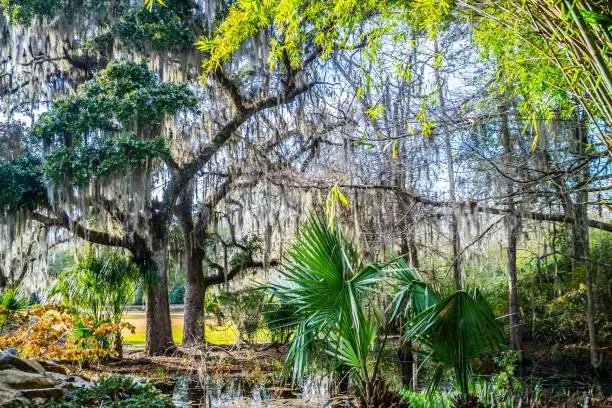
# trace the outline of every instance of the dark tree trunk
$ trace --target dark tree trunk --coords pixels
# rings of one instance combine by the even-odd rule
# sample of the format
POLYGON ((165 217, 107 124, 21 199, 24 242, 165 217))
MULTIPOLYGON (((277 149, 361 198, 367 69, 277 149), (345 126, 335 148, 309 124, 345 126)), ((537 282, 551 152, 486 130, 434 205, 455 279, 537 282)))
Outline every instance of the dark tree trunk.
POLYGON ((172 336, 167 281, 167 223, 159 220, 154 219, 151 223, 151 258, 147 265, 149 269, 148 271, 146 301, 146 339, 145 352, 149 355, 163 355, 175 349, 172 336))
POLYGON ((510 215, 507 221, 508 245, 507 252, 508 292, 508 300, 510 343, 511 347, 515 349, 520 349, 519 313, 518 304, 517 262, 517 247, 520 224, 520 217, 516 215, 510 215))
POLYGON ((122 335, 121 331, 117 331, 115 334, 114 339, 114 347, 118 358, 123 358, 123 342, 122 335))
POLYGON ((205 290, 202 264, 204 256, 203 250, 199 246, 195 246, 186 250, 187 256, 187 267, 185 281, 185 300, 184 329, 182 341, 183 345, 191 345, 200 343, 204 341, 204 335, 203 328, 205 315, 204 304, 205 290))
MULTIPOLYGON (((590 263, 589 238, 589 228, 587 212, 588 193, 584 188, 580 188, 575 195, 575 202, 571 206, 573 211, 569 214, 573 215, 574 221, 572 225, 573 267, 578 270, 584 271, 587 291, 587 310, 586 317, 589 336, 590 357, 592 368, 597 371, 601 363, 597 342, 597 334, 595 324, 595 312, 592 270, 590 263)), ((572 146, 577 159, 585 159, 588 141, 585 120, 583 119, 575 129, 572 146)), ((578 175, 577 180, 578 184, 585 184, 590 175, 589 168, 586 164, 578 175)))
POLYGON ((414 362, 413 353, 409 346, 409 343, 404 343, 398 351, 398 359, 400 364, 402 383, 403 386, 408 387, 412 387, 413 379, 413 364, 414 362))
MULTIPOLYGON (((517 211, 514 201, 514 188, 512 180, 507 180, 506 187, 509 214, 505 218, 507 238, 508 239, 507 254, 508 299, 509 330, 510 334, 510 346, 515 349, 520 349, 519 314, 518 303, 517 262, 517 248, 521 225, 520 215, 517 211)), ((513 174, 515 169, 513 161, 513 146, 509 126, 508 109, 507 105, 500 105, 501 136, 503 140, 504 152, 504 165, 506 174, 513 174)))
POLYGON ((184 328, 182 342, 183 345, 192 345, 200 343, 204 341, 204 334, 203 330, 204 318, 204 298, 205 292, 203 271, 204 249, 202 246, 204 240, 203 231, 206 226, 198 224, 198 228, 194 225, 193 214, 193 190, 190 185, 181 195, 180 200, 175 212, 180 222, 184 240, 186 264, 184 308, 184 328))

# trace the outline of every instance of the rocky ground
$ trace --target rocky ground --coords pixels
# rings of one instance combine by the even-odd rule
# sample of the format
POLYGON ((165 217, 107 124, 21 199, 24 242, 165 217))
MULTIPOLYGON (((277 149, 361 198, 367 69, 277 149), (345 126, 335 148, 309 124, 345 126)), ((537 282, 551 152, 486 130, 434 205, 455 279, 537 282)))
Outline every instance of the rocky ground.
POLYGON ((68 389, 74 387, 86 387, 91 383, 81 376, 69 375, 66 368, 55 362, 49 361, 20 358, 15 348, 0 352, 0 407, 4 406, 13 405, 20 402, 25 403, 37 399, 50 399, 63 398, 68 389))

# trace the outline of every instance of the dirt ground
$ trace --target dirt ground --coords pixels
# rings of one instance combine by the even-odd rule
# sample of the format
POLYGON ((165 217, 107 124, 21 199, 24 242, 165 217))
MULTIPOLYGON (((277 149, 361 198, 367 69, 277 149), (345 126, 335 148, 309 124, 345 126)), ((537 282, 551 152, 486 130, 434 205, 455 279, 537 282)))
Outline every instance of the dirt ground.
POLYGON ((126 352, 123 359, 114 359, 109 361, 97 363, 83 370, 92 377, 111 374, 129 374, 141 377, 152 378, 164 375, 171 376, 178 374, 185 374, 206 372, 211 373, 226 373, 234 375, 246 375, 254 370, 264 375, 278 374, 285 358, 287 349, 283 346, 278 347, 269 345, 241 346, 210 346, 206 348, 191 348, 177 347, 176 351, 166 356, 149 357, 142 351, 131 351, 126 352))

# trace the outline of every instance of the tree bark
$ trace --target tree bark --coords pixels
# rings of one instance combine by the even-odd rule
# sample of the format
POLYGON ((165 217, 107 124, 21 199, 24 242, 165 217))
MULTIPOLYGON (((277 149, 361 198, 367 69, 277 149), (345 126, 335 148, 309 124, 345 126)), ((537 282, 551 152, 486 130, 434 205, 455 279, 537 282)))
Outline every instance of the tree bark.
POLYGON ((177 207, 176 214, 180 222, 184 240, 186 264, 184 311, 184 328, 182 342, 183 345, 192 345, 200 343, 204 341, 204 334, 203 330, 204 318, 204 298, 205 292, 203 270, 204 250, 202 246, 203 237, 200 238, 197 230, 194 225, 192 212, 193 202, 193 192, 192 188, 186 188, 181 197, 180 202, 177 207))
MULTIPOLYGON (((508 241, 507 252, 508 301, 509 328, 510 338, 510 346, 515 349, 520 349, 519 313, 518 306, 517 260, 517 248, 521 225, 520 214, 516 211, 516 207, 513 200, 514 188, 512 181, 508 180, 506 186, 506 192, 508 199, 508 214, 505 219, 507 237, 508 241)), ((512 139, 509 128, 508 106, 503 104, 500 107, 501 134, 504 148, 504 156, 503 161, 506 168, 505 172, 513 173, 513 154, 512 139)))
POLYGON ((184 305, 185 309, 182 345, 192 345, 201 343, 205 340, 204 329, 204 321, 205 317, 204 302, 206 290, 209 285, 204 275, 203 264, 205 253, 204 242, 206 238, 206 230, 213 219, 213 211, 216 206, 228 193, 232 184, 233 177, 228 177, 207 199, 197 216, 197 222, 194 224, 193 207, 193 188, 191 184, 181 193, 180 200, 175 210, 175 214, 180 222, 184 240, 186 264, 185 287, 185 296, 184 305))
MULTIPOLYGON (((585 188, 582 188, 575 193, 575 202, 571 204, 571 197, 569 200, 574 220, 571 228, 572 232, 572 240, 573 256, 572 265, 575 270, 584 271, 585 275, 585 281, 587 292, 587 311, 586 318, 589 336, 589 343, 591 366, 596 372, 601 364, 601 360, 598 351, 596 326, 595 325, 595 312, 592 270, 590 263, 589 238, 589 226, 587 212, 588 193, 585 188)), ((584 120, 579 122, 574 131, 574 139, 572 142, 572 147, 577 158, 583 158, 586 153, 586 149, 588 141, 584 120)), ((590 175, 588 166, 584 166, 583 170, 578 175, 578 182, 581 183, 588 179, 590 175)))
POLYGON ((203 328, 205 315, 204 304, 205 291, 202 262, 203 264, 204 254, 202 249, 198 247, 194 247, 188 249, 186 277, 185 282, 185 300, 184 329, 182 343, 184 345, 191 345, 200 343, 204 341, 204 335, 203 328))
POLYGON ((509 330, 510 334, 510 346, 515 349, 520 349, 519 313, 518 304, 517 262, 517 247, 520 224, 520 217, 516 215, 512 215, 507 221, 508 246, 507 251, 508 293, 509 330))
POLYGON ((174 350, 175 346, 172 339, 172 334, 168 294, 167 281, 167 238, 168 230, 166 222, 154 218, 151 223, 152 227, 150 231, 151 235, 151 258, 147 265, 148 271, 146 301, 146 337, 145 352, 149 355, 163 355, 174 350))
MULTIPOLYGON (((458 208, 453 206, 451 214, 451 226, 452 253, 453 261, 452 265, 453 271, 453 278, 456 290, 462 290, 461 245, 459 231, 459 223, 458 208)), ((454 163, 451 144, 451 131, 445 118, 443 118, 444 139, 444 143, 446 154, 446 160, 450 201, 456 204, 456 188, 454 174, 454 163)), ((439 68, 435 68, 434 71, 436 84, 442 115, 446 115, 445 104, 444 89, 439 68)), ((434 43, 435 53, 439 52, 437 39, 434 43)))

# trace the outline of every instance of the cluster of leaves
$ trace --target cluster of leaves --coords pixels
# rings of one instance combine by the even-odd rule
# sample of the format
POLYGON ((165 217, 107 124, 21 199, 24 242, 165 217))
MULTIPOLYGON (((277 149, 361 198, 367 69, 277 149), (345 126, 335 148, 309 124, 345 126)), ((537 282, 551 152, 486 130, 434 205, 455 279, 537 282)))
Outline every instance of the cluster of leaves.
POLYGON ((295 307, 289 304, 277 302, 273 299, 269 299, 265 306, 265 309, 263 314, 265 326, 269 330, 272 342, 284 344, 288 343, 295 329, 294 325, 293 316, 296 312, 295 307))
POLYGON ((49 111, 41 116, 34 127, 33 134, 50 152, 46 158, 45 169, 53 182, 63 179, 82 185, 89 179, 108 174, 128 166, 132 168, 146 160, 158 157, 166 157, 169 153, 164 139, 156 135, 165 116, 174 114, 180 110, 194 108, 196 104, 195 94, 186 85, 162 82, 142 63, 138 64, 125 60, 112 62, 91 81, 81 86, 75 94, 55 101, 49 111))
POLYGON ((3 180, 3 186, 0 190, 0 208, 10 212, 23 208, 33 209, 38 204, 46 202, 46 191, 41 166, 41 160, 33 154, 25 152, 14 159, 5 161, 0 160, 0 179, 3 180))
MULTIPOLYGON (((373 15, 392 16, 394 8, 391 2, 348 0, 335 0, 330 2, 277 1, 238 0, 230 5, 225 18, 219 25, 211 37, 203 37, 195 44, 199 49, 208 53, 208 57, 203 63, 204 72, 213 71, 223 63, 231 59, 233 52, 239 49, 242 43, 253 37, 262 29, 272 27, 275 34, 271 41, 270 63, 274 64, 286 58, 293 68, 300 66, 305 49, 312 45, 320 47, 322 56, 328 58, 335 47, 347 47, 350 40, 355 38, 354 33, 361 23, 373 15)), ((377 37, 371 32, 370 41, 377 37)))
POLYGON ((118 132, 118 130, 135 131, 156 130, 165 116, 175 113, 182 109, 194 108, 196 104, 195 96, 188 86, 174 83, 161 82, 158 77, 147 68, 146 62, 136 63, 126 60, 114 60, 92 80, 79 87, 77 93, 66 98, 56 100, 49 111, 42 116, 35 126, 34 135, 49 142, 59 139, 69 142, 83 141, 94 131, 118 132))
MULTIPOLYGON (((18 325, 0 337, 0 348, 16 347, 22 356, 32 358, 56 359, 86 364, 94 360, 107 358, 114 355, 114 351, 109 348, 110 337, 123 329, 135 330, 128 324, 117 324, 105 323, 97 325, 91 320, 78 317, 68 308, 54 304, 40 306, 33 306, 26 310, 17 314, 11 312, 11 317, 18 320, 18 325)), ((10 313, 5 310, 0 313, 10 313)))
POLYGON ((70 0, 0 0, 0 9, 4 14, 9 16, 17 23, 23 25, 29 25, 35 16, 54 16, 67 5, 70 0))
MULTIPOLYGON (((493 19, 480 19, 474 26, 474 38, 481 51, 483 59, 494 61, 496 73, 495 81, 491 83, 490 89, 494 95, 504 100, 511 94, 520 97, 518 107, 520 112, 531 119, 552 119, 555 114, 559 113, 566 118, 571 116, 576 105, 570 94, 566 91, 567 87, 561 67, 550 63, 549 57, 540 50, 547 47, 545 40, 524 26, 523 32, 517 32, 522 26, 508 26, 503 22, 511 19, 514 12, 510 3, 505 5, 511 8, 501 15, 496 5, 486 10, 494 14, 499 18, 493 19)), ((571 75, 580 75, 579 70, 571 75)))
POLYGON ((124 43, 135 47, 142 50, 148 46, 155 50, 165 50, 174 49, 183 50, 191 48, 195 40, 191 32, 179 14, 174 11, 171 3, 170 7, 156 7, 151 12, 141 7, 133 8, 122 16, 114 23, 109 32, 115 35, 124 43))
POLYGON ((151 158, 169 156, 169 150, 163 137, 159 136, 149 140, 142 140, 128 135, 115 138, 97 138, 90 144, 81 144, 73 148, 61 147, 54 149, 48 153, 44 167, 44 172, 53 184, 58 184, 63 180, 68 180, 76 186, 85 186, 89 180, 102 177, 115 172, 127 166, 134 168, 151 158))
POLYGON ((91 247, 86 247, 79 255, 76 263, 59 274, 52 293, 60 296, 62 303, 77 311, 80 315, 92 320, 97 324, 108 322, 115 324, 120 323, 125 306, 133 297, 134 292, 141 278, 141 271, 131 260, 113 250, 107 250, 98 255, 95 254, 91 247))
POLYGON ((19 315, 27 306, 27 300, 23 294, 18 289, 8 287, 0 295, 0 335, 6 326, 19 321, 19 315))
POLYGON ((221 316, 227 319, 235 324, 238 330, 240 339, 248 343, 253 342, 258 330, 264 326, 264 316, 265 296, 262 292, 250 290, 243 290, 235 292, 228 292, 224 291, 219 294, 218 300, 221 316))
POLYGON ((85 40, 81 47, 86 50, 103 50, 111 47, 115 38, 119 39, 122 43, 142 51, 150 49, 159 51, 176 50, 180 51, 190 49, 193 45, 195 39, 189 27, 189 23, 195 6, 191 0, 172 2, 166 5, 152 8, 148 10, 139 5, 135 7, 122 7, 118 16, 109 27, 107 31, 85 40))
POLYGON ((145 406, 153 408, 166 408, 173 407, 170 397, 162 393, 151 384, 146 382, 139 382, 128 376, 115 375, 102 378, 95 383, 90 387, 83 387, 70 390, 66 398, 62 400, 54 401, 48 401, 34 406, 40 408, 73 408, 91 406, 101 406, 111 408, 139 408, 145 406))

